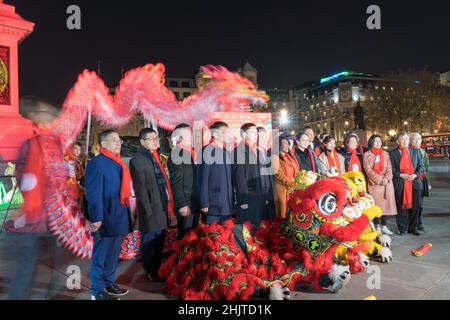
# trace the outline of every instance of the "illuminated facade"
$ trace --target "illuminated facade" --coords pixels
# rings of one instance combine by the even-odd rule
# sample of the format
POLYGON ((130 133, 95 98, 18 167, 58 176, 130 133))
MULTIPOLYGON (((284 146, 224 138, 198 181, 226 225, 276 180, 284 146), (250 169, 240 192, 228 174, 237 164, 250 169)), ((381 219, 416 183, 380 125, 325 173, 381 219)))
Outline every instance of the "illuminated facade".
POLYGON ((322 78, 319 82, 310 82, 296 88, 295 93, 298 110, 298 127, 300 128, 306 125, 310 125, 314 128, 317 135, 324 133, 331 133, 340 143, 344 138, 354 127, 354 122, 353 109, 359 101, 363 107, 375 99, 373 90, 378 89, 376 83, 381 79, 374 75, 347 71, 343 71, 334 75, 322 78))

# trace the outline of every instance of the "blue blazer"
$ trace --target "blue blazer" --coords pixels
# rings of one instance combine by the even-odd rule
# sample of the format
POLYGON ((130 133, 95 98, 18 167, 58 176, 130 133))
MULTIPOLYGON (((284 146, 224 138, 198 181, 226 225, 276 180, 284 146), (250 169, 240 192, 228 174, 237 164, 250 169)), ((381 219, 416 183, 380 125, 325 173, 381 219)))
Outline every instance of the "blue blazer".
POLYGON ((86 188, 86 197, 89 204, 88 210, 91 223, 102 221, 102 225, 100 229, 100 235, 103 237, 113 237, 127 235, 131 230, 131 220, 129 208, 120 204, 120 196, 122 167, 102 154, 101 154, 89 161, 87 166, 85 178, 86 188))
POLYGON ((203 148, 201 163, 199 166, 198 175, 199 204, 201 209, 205 208, 209 208, 207 215, 230 215, 233 209, 233 194, 231 157, 227 150, 218 148, 210 144, 203 148), (212 155, 212 159, 207 156, 212 155), (218 161, 210 161, 216 159, 218 161))

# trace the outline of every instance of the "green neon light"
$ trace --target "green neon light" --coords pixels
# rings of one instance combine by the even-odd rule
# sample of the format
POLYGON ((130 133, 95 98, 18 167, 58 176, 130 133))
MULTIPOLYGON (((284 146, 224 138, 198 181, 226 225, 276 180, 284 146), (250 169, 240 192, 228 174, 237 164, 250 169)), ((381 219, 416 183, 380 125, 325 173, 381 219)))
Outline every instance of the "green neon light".
POLYGON ((322 78, 320 81, 321 84, 328 82, 329 82, 338 78, 352 76, 359 75, 357 76, 366 75, 363 73, 356 73, 348 71, 344 71, 337 74, 330 76, 331 77, 322 78))
POLYGON ((22 195, 18 189, 17 188, 14 194, 14 188, 7 192, 5 186, 3 182, 0 182, 0 210, 3 209, 8 209, 9 206, 11 209, 20 207, 23 203, 24 202, 23 197, 22 195), (11 206, 10 204, 11 201, 11 206))

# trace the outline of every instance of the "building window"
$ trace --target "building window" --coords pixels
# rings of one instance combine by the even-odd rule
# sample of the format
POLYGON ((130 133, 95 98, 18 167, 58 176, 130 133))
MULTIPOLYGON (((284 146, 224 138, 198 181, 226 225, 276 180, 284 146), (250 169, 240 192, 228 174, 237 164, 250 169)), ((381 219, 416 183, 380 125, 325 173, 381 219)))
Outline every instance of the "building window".
POLYGON ((183 94, 183 98, 186 98, 190 96, 190 92, 184 92, 183 94))
POLYGON ((305 116, 305 121, 308 121, 308 116, 305 116))
POLYGON ((323 106, 326 106, 327 103, 325 102, 327 101, 323 101, 323 106))
POLYGON ((327 113, 325 111, 323 114, 324 118, 326 118, 327 113))
POLYGON ((173 81, 169 81, 169 87, 178 87, 178 82, 176 81, 171 80, 173 81))
POLYGON ((180 85, 184 88, 190 88, 190 83, 187 81, 182 81, 182 85, 180 85))
POLYGON ((175 96, 175 97, 178 101, 179 98, 179 96, 178 92, 173 92, 175 96))

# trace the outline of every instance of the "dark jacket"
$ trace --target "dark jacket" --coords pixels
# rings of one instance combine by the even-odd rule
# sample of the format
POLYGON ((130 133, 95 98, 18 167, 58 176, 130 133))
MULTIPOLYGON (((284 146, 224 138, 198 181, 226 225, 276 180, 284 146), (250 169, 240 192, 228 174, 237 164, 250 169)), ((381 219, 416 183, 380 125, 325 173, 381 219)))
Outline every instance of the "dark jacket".
POLYGON ((120 204, 120 195, 122 171, 122 167, 102 154, 101 154, 88 162, 85 178, 86 180, 86 196, 89 203, 89 216, 91 222, 97 222, 102 221, 102 225, 100 229, 100 235, 103 237, 113 237, 127 235, 131 230, 131 219, 128 207, 120 204))
POLYGON ((188 206, 196 210, 198 208, 197 201, 196 183, 197 181, 197 167, 188 151, 186 151, 178 147, 175 147, 170 154, 168 161, 168 166, 175 207, 176 212, 183 207, 188 206), (176 155, 175 163, 174 164, 173 155, 176 155))
POLYGON ((273 173, 268 175, 267 167, 261 159, 262 155, 259 148, 256 153, 249 148, 245 143, 241 143, 234 149, 233 156, 234 163, 233 168, 233 179, 236 192, 237 216, 237 223, 241 224, 250 220, 253 224, 257 224, 263 220, 275 218, 274 191, 273 173), (248 204, 248 209, 242 209, 240 206, 244 204, 248 204))
MULTIPOLYGON (((404 181, 401 177, 400 166, 401 152, 399 147, 389 152, 391 163, 392 165, 393 181, 395 192, 395 196, 397 205, 397 209, 402 207, 403 199, 404 181)), ((413 192, 421 192, 422 188, 422 182, 420 179, 421 174, 424 169, 423 164, 419 150, 411 148, 409 148, 410 152, 411 159, 415 174, 418 176, 412 183, 413 188, 413 192)))
MULTIPOLYGON (((351 167, 349 171, 349 164, 351 156, 351 153, 346 149, 348 148, 344 147, 339 149, 338 148, 338 152, 344 157, 345 161, 344 160, 345 166, 345 172, 347 172, 351 171, 351 167)), ((363 172, 365 174, 363 161, 364 161, 363 157, 365 152, 367 152, 367 148, 363 148, 363 153, 361 154, 359 146, 356 150, 357 156, 360 162, 362 170, 362 174, 363 172)))
POLYGON ((130 161, 130 171, 133 183, 133 186, 137 201, 137 205, 139 226, 139 231, 144 234, 151 232, 158 232, 167 229, 167 215, 166 210, 162 210, 168 206, 162 203, 160 192, 157 181, 151 153, 143 147, 139 147, 138 151, 134 155, 130 161))
POLYGON ((233 196, 232 171, 231 158, 229 152, 225 149, 220 148, 209 144, 202 149, 202 156, 199 160, 198 179, 198 191, 199 205, 200 209, 208 208, 208 215, 230 215, 233 208, 233 196))
POLYGON ((297 147, 295 147, 295 159, 296 159, 301 171, 304 170, 317 172, 315 173, 320 173, 320 166, 319 161, 314 151, 311 151, 311 153, 307 150, 311 150, 309 147, 303 151, 302 151, 297 147), (315 171, 313 169, 312 162, 313 160, 314 162, 315 167, 315 171), (313 159, 311 162, 311 155, 312 153, 313 159))

